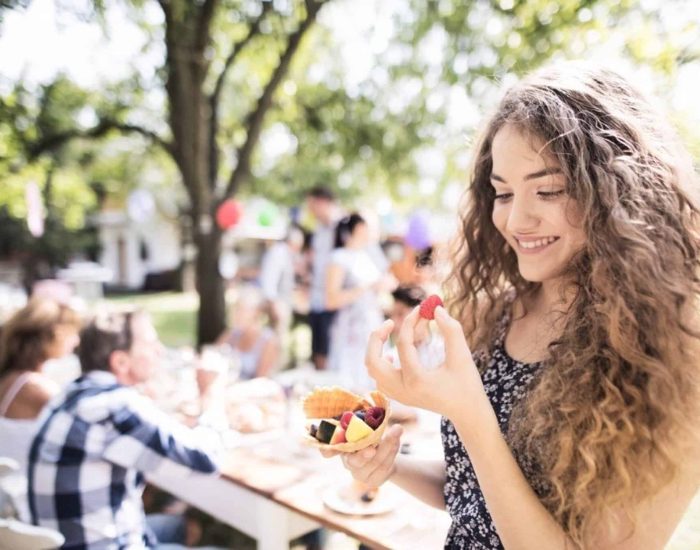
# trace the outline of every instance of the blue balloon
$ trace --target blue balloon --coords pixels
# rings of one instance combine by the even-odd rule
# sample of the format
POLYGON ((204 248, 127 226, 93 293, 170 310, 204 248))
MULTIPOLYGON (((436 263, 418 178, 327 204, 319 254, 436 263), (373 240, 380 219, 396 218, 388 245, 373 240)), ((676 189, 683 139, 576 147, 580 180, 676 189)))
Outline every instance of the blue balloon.
POLYGON ((415 249, 420 250, 431 246, 431 243, 428 218, 426 214, 419 212, 411 216, 409 220, 407 232, 405 236, 405 243, 415 249))

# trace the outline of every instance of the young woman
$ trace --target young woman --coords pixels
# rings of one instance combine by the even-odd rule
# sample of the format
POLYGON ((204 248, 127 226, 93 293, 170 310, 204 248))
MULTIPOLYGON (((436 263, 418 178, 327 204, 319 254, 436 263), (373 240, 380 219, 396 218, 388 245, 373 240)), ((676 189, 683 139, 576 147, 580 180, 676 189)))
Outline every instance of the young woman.
MULTIPOLYGON (((62 357, 72 352, 79 342, 80 318, 74 310, 55 301, 44 299, 32 299, 26 306, 18 311, 4 324, 0 333, 0 456, 11 458, 18 462, 20 475, 25 477, 30 446, 38 427, 37 418, 44 407, 60 388, 41 371, 46 360, 62 357)), ((16 505, 21 518, 29 518, 23 497, 16 505)))
POLYGON ((337 372, 343 383, 357 390, 374 388, 374 383, 368 376, 361 359, 364 355, 369 335, 373 328, 380 324, 384 318, 379 299, 379 292, 386 283, 386 279, 368 251, 370 240, 369 228, 364 218, 355 212, 338 221, 335 231, 335 245, 326 269, 326 306, 336 312, 330 332, 330 344, 328 362, 328 370, 337 372))
POLYGON ((232 327, 224 332, 217 341, 218 344, 227 344, 236 351, 240 362, 240 379, 246 379, 267 376, 274 373, 280 365, 280 349, 279 338, 273 329, 268 325, 265 313, 265 300, 259 289, 251 286, 241 288, 238 298, 232 308, 232 327))
POLYGON ((697 179, 690 161, 666 123, 629 83, 613 72, 572 63, 536 73, 506 93, 478 145, 448 292, 448 310, 437 308, 435 319, 445 339, 446 361, 439 369, 424 369, 417 358, 413 335, 421 322, 416 309, 406 319, 399 338, 400 371, 381 355, 382 344, 392 329, 390 320, 371 335, 366 360, 369 371, 389 397, 441 413, 445 462, 418 463, 397 455, 401 428, 391 428, 380 445, 342 459, 357 479, 376 485, 390 479, 434 506, 447 508, 453 520, 445 546, 451 548, 519 548, 662 549, 698 487, 699 327, 698 306, 700 242, 698 222, 697 179))

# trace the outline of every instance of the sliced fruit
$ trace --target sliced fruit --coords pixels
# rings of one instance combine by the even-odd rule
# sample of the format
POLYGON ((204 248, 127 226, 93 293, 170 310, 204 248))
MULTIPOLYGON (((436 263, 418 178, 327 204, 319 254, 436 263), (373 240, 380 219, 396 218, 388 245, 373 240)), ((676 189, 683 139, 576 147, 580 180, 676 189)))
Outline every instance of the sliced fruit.
POLYGON ((337 424, 326 420, 322 420, 319 425, 315 436, 317 440, 323 443, 329 443, 331 439, 336 428, 337 424))
POLYGON ((373 429, 357 416, 355 414, 351 419, 346 430, 345 436, 348 442, 356 442, 373 433, 373 429))
POLYGON ((346 436, 346 430, 341 426, 337 426, 333 434, 329 443, 332 445, 340 443, 343 443, 347 441, 346 436))
POLYGON ((349 422, 353 415, 353 411, 347 411, 342 414, 342 415, 340 419, 340 426, 344 429, 348 428, 347 427, 349 422))

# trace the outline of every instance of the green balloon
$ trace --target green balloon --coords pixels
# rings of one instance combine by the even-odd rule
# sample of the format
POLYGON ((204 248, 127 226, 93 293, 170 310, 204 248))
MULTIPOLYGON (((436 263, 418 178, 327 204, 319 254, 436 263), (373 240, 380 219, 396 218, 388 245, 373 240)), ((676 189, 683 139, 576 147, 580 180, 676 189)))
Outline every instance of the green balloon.
POLYGON ((259 212, 258 219, 258 224, 264 227, 268 227, 273 225, 275 221, 277 213, 275 207, 265 207, 259 212))

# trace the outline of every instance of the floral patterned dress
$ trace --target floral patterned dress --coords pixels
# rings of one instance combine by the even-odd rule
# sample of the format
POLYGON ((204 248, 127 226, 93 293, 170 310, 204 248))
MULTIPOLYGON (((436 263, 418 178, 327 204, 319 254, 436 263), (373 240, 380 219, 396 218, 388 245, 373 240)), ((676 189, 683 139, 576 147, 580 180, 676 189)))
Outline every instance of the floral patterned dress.
MULTIPOLYGON (((504 548, 488 510, 474 470, 464 447, 452 422, 444 417, 441 422, 441 430, 446 466, 446 480, 444 491, 446 506, 452 520, 445 545, 448 549, 493 550, 504 548)), ((515 360, 506 353, 504 343, 506 332, 510 322, 510 314, 506 313, 500 321, 495 342, 490 355, 475 355, 475 360, 480 367, 486 364, 482 377, 484 387, 496 414, 502 433, 507 433, 510 416, 514 406, 526 396, 531 382, 542 363, 523 363, 515 360)), ((535 492, 541 496, 544 488, 536 466, 529 461, 515 454, 516 459, 535 492)))

